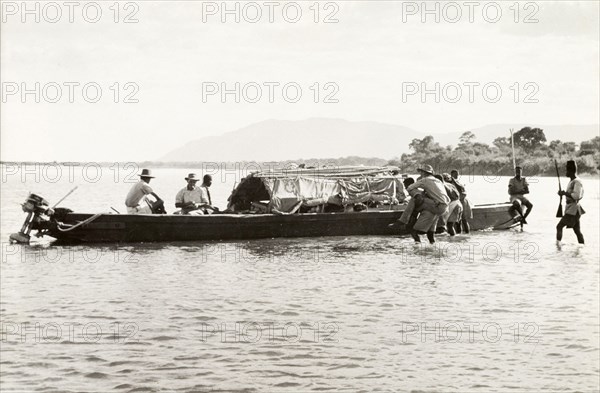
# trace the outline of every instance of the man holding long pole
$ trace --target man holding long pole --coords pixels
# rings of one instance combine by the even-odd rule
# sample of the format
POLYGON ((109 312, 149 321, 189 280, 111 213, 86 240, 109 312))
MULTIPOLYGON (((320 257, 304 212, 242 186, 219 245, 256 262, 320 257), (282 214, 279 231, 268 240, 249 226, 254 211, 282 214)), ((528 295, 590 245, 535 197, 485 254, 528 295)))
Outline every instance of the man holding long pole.
POLYGON ((584 244, 584 237, 580 229, 580 216, 586 213, 583 208, 579 203, 584 194, 582 181, 576 176, 577 168, 575 161, 567 161, 566 170, 566 174, 571 180, 565 190, 559 190, 558 195, 566 197, 566 205, 565 212, 563 216, 556 227, 557 231, 556 238, 558 243, 562 240, 563 230, 565 226, 573 229, 577 237, 579 244, 584 244))

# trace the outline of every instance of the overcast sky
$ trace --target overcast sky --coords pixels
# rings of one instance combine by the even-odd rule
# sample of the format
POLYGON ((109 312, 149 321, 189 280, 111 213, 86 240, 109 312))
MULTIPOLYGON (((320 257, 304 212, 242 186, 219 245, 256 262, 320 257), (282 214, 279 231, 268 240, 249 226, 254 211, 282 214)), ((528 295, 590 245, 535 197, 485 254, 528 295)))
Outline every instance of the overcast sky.
MULTIPOLYGON (((102 17, 96 17, 96 9, 83 1, 72 10, 73 23, 69 21, 69 9, 58 2, 62 16, 58 18, 57 9, 39 2, 39 23, 34 14, 23 14, 22 2, 2 2, 1 47, 2 104, 1 117, 1 160, 133 161, 155 159, 190 140, 231 131, 267 119, 299 120, 314 117, 328 117, 399 124, 424 132, 441 133, 460 131, 495 123, 597 124, 599 115, 599 1, 565 2, 523 2, 511 9, 512 1, 503 3, 501 18, 496 16, 496 3, 482 2, 471 9, 462 2, 439 4, 440 22, 430 13, 423 24, 421 2, 361 1, 320 3, 318 16, 312 1, 299 3, 303 14, 296 18, 296 7, 278 3, 270 9, 264 2, 238 4, 241 21, 237 24, 232 13, 223 24, 221 2, 165 1, 120 2, 118 15, 112 1, 99 3, 102 17), (220 94, 203 96, 203 90, 225 83, 232 90, 237 82, 247 87, 238 104, 230 93, 223 104, 220 94), (437 104, 434 95, 402 94, 423 83, 432 90, 437 82, 447 88, 437 104), (302 96, 295 104, 285 101, 281 87, 289 82, 302 89, 302 96), (40 103, 33 94, 21 95, 23 87, 34 91, 36 81, 40 83, 40 103), (262 98, 256 103, 247 102, 256 98, 256 84, 262 87, 262 98), (494 104, 485 100, 493 100, 498 85, 503 96, 494 104), (269 102, 269 82, 281 84, 273 87, 273 102, 269 102), (489 82, 493 88, 484 99, 482 87, 489 82), (101 87, 102 95, 94 104, 95 92, 95 86, 101 87), (259 23, 252 23, 258 8, 263 13, 259 23), (469 82, 480 83, 472 86, 473 102, 469 102, 469 82), (457 85, 462 88, 462 97, 456 101, 457 85), (69 81, 73 90, 73 102, 69 102, 69 81), (83 97, 82 86, 89 82, 87 94, 83 97), (56 86, 60 86, 62 95, 58 100, 56 86), (271 9, 274 22, 268 21, 271 9)), ((296 91, 290 87, 286 98, 293 101, 296 91)), ((229 9, 234 9, 236 2, 228 2, 229 9)), ((35 2, 27 3, 34 10, 35 2)))

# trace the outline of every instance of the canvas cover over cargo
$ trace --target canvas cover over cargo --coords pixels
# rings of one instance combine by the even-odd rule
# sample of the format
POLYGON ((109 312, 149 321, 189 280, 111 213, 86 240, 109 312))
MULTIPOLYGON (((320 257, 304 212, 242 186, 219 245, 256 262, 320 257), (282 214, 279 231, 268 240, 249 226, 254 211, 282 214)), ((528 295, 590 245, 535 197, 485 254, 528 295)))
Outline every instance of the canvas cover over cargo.
POLYGON ((292 213, 299 212, 300 208, 321 211, 326 206, 349 207, 357 204, 376 205, 398 205, 405 200, 406 194, 398 168, 394 167, 344 167, 340 168, 323 168, 293 169, 277 171, 257 172, 251 174, 244 178, 231 194, 228 207, 231 211, 237 212, 253 210, 266 213, 292 213))

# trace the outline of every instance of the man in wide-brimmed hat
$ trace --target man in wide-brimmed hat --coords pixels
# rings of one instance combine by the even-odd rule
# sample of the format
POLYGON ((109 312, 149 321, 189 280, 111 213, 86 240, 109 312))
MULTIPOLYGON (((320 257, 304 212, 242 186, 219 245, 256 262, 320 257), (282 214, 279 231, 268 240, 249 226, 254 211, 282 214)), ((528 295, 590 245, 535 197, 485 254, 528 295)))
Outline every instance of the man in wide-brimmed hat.
POLYGON ((187 186, 180 190, 175 197, 175 205, 177 208, 181 208, 181 214, 203 214, 201 207, 209 202, 204 196, 203 191, 195 184, 201 179, 194 173, 190 173, 185 179, 187 182, 187 186))
POLYGON ((441 215, 447 211, 450 199, 442 182, 433 176, 434 172, 431 165, 421 165, 418 170, 422 176, 413 184, 406 189, 409 193, 413 190, 420 189, 424 190, 423 201, 421 205, 422 210, 412 230, 411 235, 415 241, 420 242, 419 234, 426 234, 429 241, 433 244, 435 240, 434 234, 437 226, 437 223, 441 215))
POLYGON ((143 169, 139 175, 140 181, 134 184, 131 188, 126 198, 125 204, 127 208, 127 212, 130 214, 152 214, 152 209, 149 204, 150 202, 143 204, 141 203, 145 196, 150 195, 157 199, 155 203, 161 203, 162 199, 155 193, 149 185, 151 179, 155 178, 149 169, 143 169))
POLYGON ((558 194, 566 197, 566 208, 563 216, 557 226, 557 234, 556 236, 557 242, 561 242, 563 233, 563 229, 565 226, 573 229, 580 244, 584 244, 584 237, 580 229, 580 216, 586 213, 583 208, 579 203, 584 194, 583 185, 581 181, 577 176, 577 167, 576 162, 571 160, 567 162, 566 169, 566 174, 571 180, 565 190, 560 190, 558 194))

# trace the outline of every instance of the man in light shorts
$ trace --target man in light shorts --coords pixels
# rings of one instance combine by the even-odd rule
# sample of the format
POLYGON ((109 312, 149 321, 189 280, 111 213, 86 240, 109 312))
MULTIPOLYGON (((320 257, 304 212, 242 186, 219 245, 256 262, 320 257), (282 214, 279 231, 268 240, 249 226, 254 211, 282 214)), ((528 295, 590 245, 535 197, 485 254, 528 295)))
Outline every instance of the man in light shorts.
POLYGON ((522 168, 519 166, 515 166, 515 177, 509 180, 508 191, 510 198, 510 202, 513 204, 512 209, 516 210, 521 217, 521 221, 523 224, 527 224, 526 218, 531 212, 533 205, 525 196, 525 194, 529 194, 528 182, 522 175, 522 168), (523 213, 523 206, 527 207, 527 211, 523 213))
POLYGON ((153 195, 157 202, 162 202, 162 199, 155 194, 149 184, 150 180, 154 177, 149 169, 143 169, 141 174, 137 175, 140 177, 140 181, 134 184, 131 188, 126 198, 125 205, 126 205, 128 214, 152 214, 152 208, 146 203, 145 198, 148 195, 153 195))
POLYGON ((435 239, 434 235, 438 221, 442 215, 446 213, 450 201, 443 183, 434 177, 433 168, 429 165, 424 165, 417 169, 421 173, 421 178, 407 188, 408 193, 416 189, 423 189, 425 194, 423 198, 422 210, 413 228, 411 235, 416 242, 420 242, 419 234, 426 234, 430 243, 435 243, 435 239))

